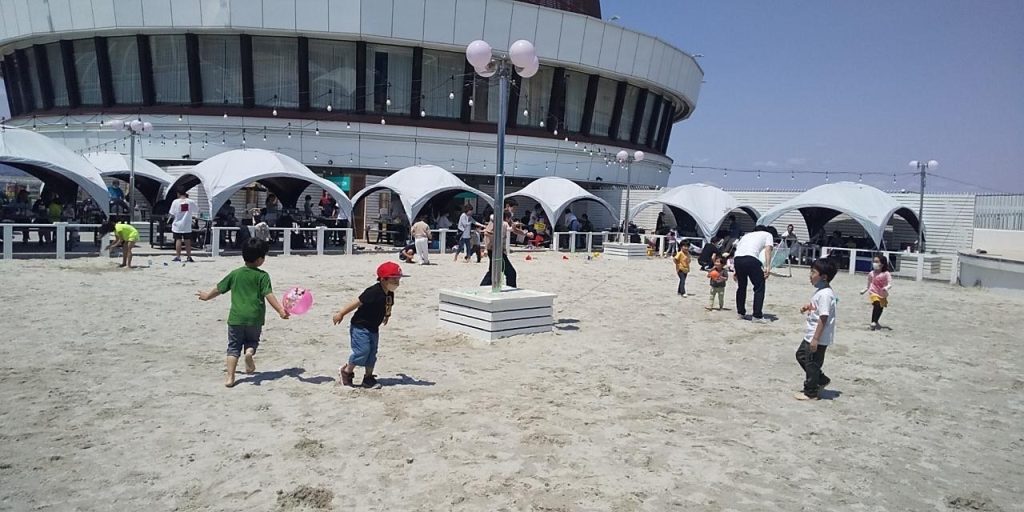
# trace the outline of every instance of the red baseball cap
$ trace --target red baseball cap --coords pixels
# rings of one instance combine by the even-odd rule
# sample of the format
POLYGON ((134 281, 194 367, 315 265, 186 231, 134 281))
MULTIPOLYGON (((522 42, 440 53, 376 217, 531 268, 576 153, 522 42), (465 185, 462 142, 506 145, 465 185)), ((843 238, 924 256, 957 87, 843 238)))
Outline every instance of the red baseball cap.
POLYGON ((381 264, 377 269, 376 274, 379 279, 410 277, 402 273, 402 269, 398 264, 389 261, 381 264))

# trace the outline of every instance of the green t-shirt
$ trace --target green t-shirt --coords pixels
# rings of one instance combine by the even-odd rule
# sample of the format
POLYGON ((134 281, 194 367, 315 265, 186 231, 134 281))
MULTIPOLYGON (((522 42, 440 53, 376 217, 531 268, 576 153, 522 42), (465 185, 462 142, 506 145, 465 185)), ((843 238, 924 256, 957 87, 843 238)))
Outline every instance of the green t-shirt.
POLYGON ((262 326, 265 322, 266 309, 265 302, 265 296, 273 292, 269 274, 257 268, 245 266, 232 271, 218 283, 218 291, 223 294, 231 291, 231 306, 228 318, 228 325, 262 326))

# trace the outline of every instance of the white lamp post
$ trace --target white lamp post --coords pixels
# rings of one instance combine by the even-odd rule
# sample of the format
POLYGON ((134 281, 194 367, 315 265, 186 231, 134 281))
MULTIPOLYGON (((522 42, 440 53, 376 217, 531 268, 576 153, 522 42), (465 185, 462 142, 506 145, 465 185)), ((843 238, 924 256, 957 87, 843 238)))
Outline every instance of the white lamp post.
POLYGON ((505 233, 503 219, 504 187, 504 150, 507 119, 509 82, 513 66, 520 77, 528 78, 536 74, 539 68, 539 63, 534 46, 531 42, 524 40, 515 41, 510 47, 507 55, 494 56, 492 48, 486 41, 477 40, 470 43, 466 49, 466 59, 481 77, 488 78, 497 74, 499 81, 499 101, 497 131, 497 153, 495 179, 495 217, 491 265, 491 273, 492 293, 501 292, 501 284, 505 233))
POLYGON ((644 152, 638 150, 631 155, 626 150, 620 150, 616 156, 617 161, 626 168, 627 172, 626 202, 625 211, 623 218, 623 231, 628 240, 629 235, 628 230, 629 226, 630 208, 631 172, 631 167, 632 163, 642 161, 645 156, 644 152))
POLYGON ((915 160, 909 162, 909 165, 919 171, 921 183, 920 184, 919 205, 918 218, 919 224, 918 229, 919 233, 918 240, 918 252, 925 252, 923 229, 923 210, 924 196, 926 181, 926 174, 929 168, 936 168, 939 164, 937 160, 921 161, 915 160))
POLYGON ((129 224, 135 221, 136 196, 135 185, 135 157, 136 137, 142 133, 147 133, 153 130, 153 125, 149 122, 143 122, 140 120, 134 120, 121 122, 120 129, 125 130, 130 132, 130 169, 129 192, 131 196, 131 201, 129 207, 129 224))

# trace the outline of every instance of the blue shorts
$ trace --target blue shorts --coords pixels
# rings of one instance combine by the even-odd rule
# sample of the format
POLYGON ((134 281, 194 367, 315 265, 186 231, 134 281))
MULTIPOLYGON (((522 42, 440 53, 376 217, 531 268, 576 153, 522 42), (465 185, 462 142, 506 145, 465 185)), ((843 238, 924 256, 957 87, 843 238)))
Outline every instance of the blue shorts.
POLYGON ((242 351, 251 348, 255 352, 258 347, 262 330, 262 326, 232 325, 228 325, 228 346, 226 356, 240 357, 242 351))
POLYGON ((352 352, 349 359, 349 363, 356 366, 367 367, 371 367, 375 366, 378 351, 379 333, 372 332, 366 328, 350 325, 351 348, 352 352))

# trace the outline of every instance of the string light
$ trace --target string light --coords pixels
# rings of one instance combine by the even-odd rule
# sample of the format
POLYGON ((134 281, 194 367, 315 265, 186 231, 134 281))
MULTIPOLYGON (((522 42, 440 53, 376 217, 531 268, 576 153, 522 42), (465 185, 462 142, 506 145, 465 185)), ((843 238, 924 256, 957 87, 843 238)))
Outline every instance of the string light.
POLYGON ((426 115, 426 114, 425 110, 421 110, 420 115, 421 117, 425 117, 426 115))
POLYGON ((454 91, 450 91, 448 96, 450 101, 455 99, 455 96, 454 91))
POLYGON ((546 127, 545 126, 545 121, 541 120, 539 123, 539 126, 542 128, 546 127))
POLYGON ((328 104, 326 107, 327 112, 332 112, 333 108, 332 104, 328 103, 328 104))
POLYGON ((183 121, 183 117, 180 113, 177 118, 178 122, 182 122, 183 121))
POLYGON ((351 127, 351 126, 350 122, 346 122, 346 129, 350 129, 351 127))
POLYGON ((386 98, 386 102, 385 103, 387 107, 390 107, 392 104, 392 102, 390 98, 386 98))
POLYGON ((382 116, 380 123, 382 125, 386 125, 386 122, 384 118, 382 116))
POLYGON ((470 98, 468 101, 468 105, 471 107, 475 106, 474 105, 474 101, 473 98, 470 98))

